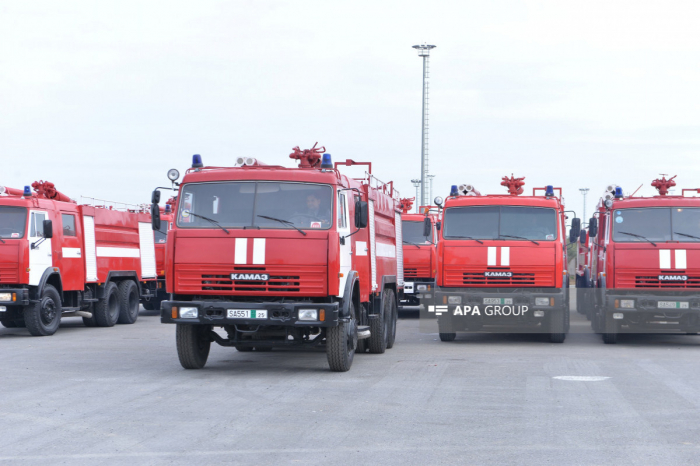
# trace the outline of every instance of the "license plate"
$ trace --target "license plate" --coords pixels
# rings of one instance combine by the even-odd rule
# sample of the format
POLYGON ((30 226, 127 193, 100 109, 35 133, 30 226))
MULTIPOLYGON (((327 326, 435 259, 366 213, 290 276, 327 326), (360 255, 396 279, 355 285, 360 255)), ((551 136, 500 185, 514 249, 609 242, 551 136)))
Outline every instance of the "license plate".
POLYGON ((512 305, 513 303, 513 299, 511 298, 484 298, 483 300, 483 304, 487 305, 487 304, 491 305, 495 304, 512 305))
POLYGON ((689 307, 689 303, 687 302, 665 301, 659 301, 658 304, 658 308, 667 309, 688 309, 689 307))
POLYGON ((267 310, 249 310, 231 309, 227 309, 227 317, 230 318, 253 319, 267 319, 267 310))

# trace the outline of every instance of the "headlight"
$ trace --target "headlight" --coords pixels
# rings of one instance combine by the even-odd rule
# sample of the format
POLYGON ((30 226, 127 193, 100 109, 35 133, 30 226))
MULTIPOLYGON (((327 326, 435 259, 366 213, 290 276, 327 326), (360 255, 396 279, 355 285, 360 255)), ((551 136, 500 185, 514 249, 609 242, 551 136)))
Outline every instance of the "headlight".
POLYGON ((315 309, 299 309, 298 314, 298 320, 307 321, 314 321, 318 320, 318 311, 315 309))
POLYGON ((606 199, 604 202, 605 207, 609 209, 611 209, 613 205, 613 200, 611 199, 606 199))
POLYGON ((424 284, 422 285, 417 285, 416 287, 417 291, 427 291, 431 288, 430 287, 429 285, 424 285, 424 284))
POLYGON ((545 297, 537 297, 539 298, 535 298, 535 305, 538 306, 549 306, 550 302, 550 299, 545 297))
POLYGON ((462 297, 460 296, 448 296, 448 304, 451 304, 456 305, 461 304, 462 300, 462 297))
POLYGON ((179 308, 180 318, 198 318, 198 308, 194 307, 183 307, 179 308))
POLYGON ((634 300, 620 300, 620 307, 623 308, 633 308, 634 306, 634 300))
POLYGON ((0 301, 11 301, 12 299, 12 293, 0 293, 0 301))

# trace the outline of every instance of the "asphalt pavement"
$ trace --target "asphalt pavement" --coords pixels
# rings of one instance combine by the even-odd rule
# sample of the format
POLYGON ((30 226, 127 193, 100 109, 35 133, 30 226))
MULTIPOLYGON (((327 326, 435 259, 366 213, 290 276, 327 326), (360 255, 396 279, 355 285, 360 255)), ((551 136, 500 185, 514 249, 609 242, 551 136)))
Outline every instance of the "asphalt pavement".
POLYGON ((349 373, 331 373, 323 351, 276 350, 266 353, 244 353, 214 345, 205 370, 182 370, 175 351, 175 326, 160 324, 158 314, 144 310, 135 324, 104 328, 85 328, 79 319, 66 319, 55 336, 36 338, 23 329, 0 329, 0 464, 390 464, 413 465, 440 464, 700 464, 700 335, 621 335, 618 345, 604 345, 582 317, 572 311, 572 331, 564 344, 550 344, 546 335, 512 334, 460 334, 455 342, 440 342, 436 333, 422 333, 417 317, 409 315, 399 319, 396 346, 382 355, 358 354, 349 373))

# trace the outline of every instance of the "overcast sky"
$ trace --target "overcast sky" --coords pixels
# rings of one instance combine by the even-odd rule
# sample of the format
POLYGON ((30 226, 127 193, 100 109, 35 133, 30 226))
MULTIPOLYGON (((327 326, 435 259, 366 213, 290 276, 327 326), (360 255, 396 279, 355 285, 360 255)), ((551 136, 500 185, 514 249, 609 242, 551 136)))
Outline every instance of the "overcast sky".
POLYGON ((317 141, 336 159, 371 160, 376 177, 394 181, 404 196, 416 194, 409 180, 420 176, 421 60, 410 46, 424 42, 438 45, 431 54, 430 167, 434 177, 434 195, 446 195, 450 185, 471 182, 483 193, 506 192, 499 184, 503 175, 526 176, 526 189, 549 184, 563 187, 568 207, 582 213, 581 187, 590 187, 588 214, 607 184, 617 183, 627 191, 654 194, 649 182, 660 173, 677 174, 679 187, 700 187, 700 3, 696 1, 430 1, 233 1, 101 2, 0 0, 0 184, 19 187, 40 179, 53 181, 59 189, 74 198, 83 195, 135 203, 148 202, 153 187, 166 185, 168 168, 187 169, 193 153, 201 153, 206 165, 230 166, 239 155, 256 157, 269 164, 294 165, 288 156, 293 146, 309 147, 317 141))

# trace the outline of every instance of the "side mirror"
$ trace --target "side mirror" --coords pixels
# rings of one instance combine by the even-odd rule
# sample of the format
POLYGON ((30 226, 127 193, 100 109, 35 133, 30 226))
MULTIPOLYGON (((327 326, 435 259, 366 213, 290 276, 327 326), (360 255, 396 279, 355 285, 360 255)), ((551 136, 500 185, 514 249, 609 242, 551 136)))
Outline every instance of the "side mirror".
POLYGON ((424 220, 424 224, 423 235, 425 237, 431 238, 430 237, 432 233, 432 224, 430 218, 426 217, 424 220))
MULTIPOLYGON (((161 222, 160 211, 159 205, 157 203, 153 203, 151 206, 152 228, 155 231, 160 230, 161 226, 161 222)), ((158 198, 160 194, 158 191, 158 198)), ((155 194, 157 192, 157 191, 153 193, 155 194)))
POLYGON ((587 243, 587 234, 585 230, 582 230, 580 234, 579 240, 582 245, 588 244, 587 243))
POLYGON ((598 228, 598 219, 596 218, 591 218, 589 221, 588 229, 590 237, 594 238, 597 236, 598 228))
POLYGON ((43 226, 44 238, 49 239, 53 237, 52 220, 44 220, 43 222, 43 226))
POLYGON ((158 204, 160 201, 161 195, 160 191, 156 189, 156 190, 153 191, 152 196, 151 202, 154 204, 158 204))
POLYGON ((355 224, 356 228, 363 228, 367 227, 368 223, 368 202, 358 200, 355 204, 355 224))
POLYGON ((441 229, 441 223, 439 220, 436 224, 436 228, 439 232, 441 229))
POLYGON ((569 241, 571 243, 575 243, 579 238, 581 231, 581 223, 579 218, 573 218, 572 221, 572 225, 570 230, 569 241))

